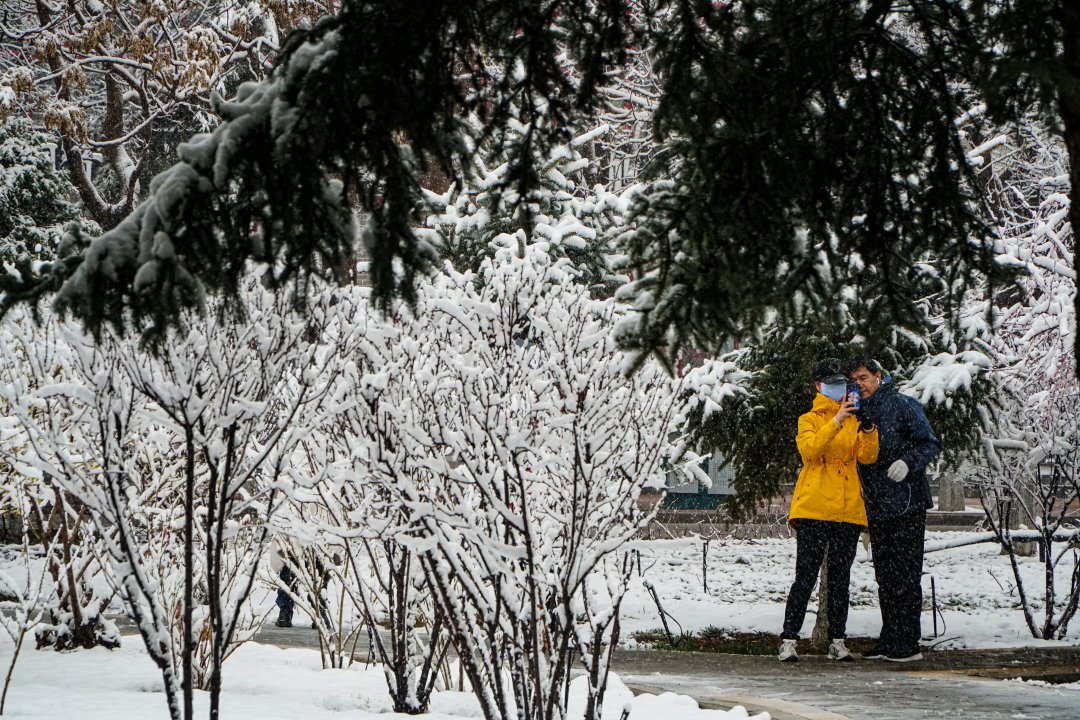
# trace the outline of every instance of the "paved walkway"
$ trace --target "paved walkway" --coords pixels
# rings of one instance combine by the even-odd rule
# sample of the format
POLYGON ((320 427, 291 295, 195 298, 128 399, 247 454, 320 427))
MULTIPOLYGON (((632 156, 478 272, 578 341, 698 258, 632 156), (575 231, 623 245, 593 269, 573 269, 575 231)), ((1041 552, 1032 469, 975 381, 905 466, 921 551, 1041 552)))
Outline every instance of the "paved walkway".
POLYGON ((1080 717, 1080 691, 1037 686, 996 678, 1080 676, 1080 648, 1048 650, 992 651, 952 651, 933 653, 919 663, 896 664, 879 661, 833 662, 821 656, 802 657, 798 663, 782 664, 772 657, 630 651, 618 653, 613 666, 624 682, 637 690, 653 692, 672 691, 695 697, 702 707, 730 708, 738 703, 753 712, 768 711, 775 720, 811 718, 815 720, 909 720, 913 718, 937 718, 953 720, 1075 720, 1080 717), (982 672, 982 678, 967 672, 982 672))
MULTIPOLYGON (((905 720, 917 719, 980 720, 1080 720, 1080 691, 1006 681, 1014 678, 1059 680, 1080 677, 1080 647, 981 651, 946 651, 927 653, 923 662, 896 664, 879 661, 833 662, 821 656, 803 656, 798 663, 781 664, 773 657, 634 650, 616 652, 612 667, 624 682, 638 692, 676 692, 694 697, 703 708, 726 709, 740 704, 753 713, 768 711, 774 720, 905 720)), ((287 629, 266 626, 257 637, 257 641, 289 647, 319 647, 315 632, 306 627, 287 629)), ((360 642, 366 659, 366 637, 360 642)))

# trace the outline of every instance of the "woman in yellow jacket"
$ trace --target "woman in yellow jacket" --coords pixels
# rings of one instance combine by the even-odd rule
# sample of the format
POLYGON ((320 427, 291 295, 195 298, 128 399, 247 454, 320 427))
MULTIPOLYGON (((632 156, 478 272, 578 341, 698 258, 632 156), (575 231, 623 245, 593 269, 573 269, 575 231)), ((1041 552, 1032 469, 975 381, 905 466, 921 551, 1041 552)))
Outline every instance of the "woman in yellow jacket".
POLYGON ((826 358, 817 364, 813 377, 817 392, 812 409, 800 417, 796 441, 803 463, 796 485, 789 514, 789 523, 795 528, 797 540, 796 576, 787 600, 780 655, 781 662, 798 660, 795 647, 823 558, 827 556, 828 629, 830 638, 829 657, 836 660, 853 660, 844 643, 848 610, 850 569, 854 559, 859 535, 868 524, 856 464, 870 464, 877 460, 879 443, 877 427, 857 419, 856 399, 846 394, 847 378, 838 359, 826 358))

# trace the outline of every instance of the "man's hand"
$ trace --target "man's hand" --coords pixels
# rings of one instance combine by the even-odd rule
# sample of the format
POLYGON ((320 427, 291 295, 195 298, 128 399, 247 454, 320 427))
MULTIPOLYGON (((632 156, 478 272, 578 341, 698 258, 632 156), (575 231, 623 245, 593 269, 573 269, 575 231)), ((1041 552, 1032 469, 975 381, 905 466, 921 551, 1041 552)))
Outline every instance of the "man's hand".
POLYGON ((887 469, 887 475, 892 481, 899 482, 906 478, 909 472, 909 469, 906 463, 902 460, 897 460, 887 469))

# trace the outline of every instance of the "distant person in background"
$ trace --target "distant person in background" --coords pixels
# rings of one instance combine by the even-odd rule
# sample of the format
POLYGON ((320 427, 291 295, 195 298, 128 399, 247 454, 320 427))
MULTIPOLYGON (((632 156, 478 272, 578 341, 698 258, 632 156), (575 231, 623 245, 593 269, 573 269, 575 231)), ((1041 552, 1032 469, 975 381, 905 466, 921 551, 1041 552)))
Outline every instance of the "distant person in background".
POLYGON ((274 625, 284 628, 291 628, 295 605, 293 596, 298 590, 298 581, 294 571, 295 559, 287 555, 285 551, 276 544, 271 553, 270 568, 278 574, 279 582, 275 602, 280 611, 274 625))
POLYGON ((921 582, 926 514, 933 503, 925 467, 940 453, 940 443, 917 400, 901 394, 876 361, 866 358, 851 364, 850 379, 859 386, 861 402, 860 417, 878 427, 880 443, 876 461, 859 467, 868 518, 873 561, 878 588, 882 626, 877 646, 863 657, 898 662, 922 660, 919 642, 921 634, 922 590, 921 582))
POLYGON ((845 645, 849 597, 850 570, 855 556, 858 539, 867 522, 856 465, 874 462, 878 456, 878 433, 872 424, 859 421, 856 415, 856 400, 847 393, 847 377, 838 358, 825 358, 818 363, 812 376, 817 393, 811 410, 800 417, 796 441, 803 463, 795 488, 788 521, 795 530, 797 542, 796 573, 787 601, 779 659, 783 662, 797 661, 796 644, 823 559, 827 557, 827 617, 830 642, 828 658, 848 661, 854 658, 845 645))
MULTIPOLYGON (((270 561, 271 569, 278 574, 279 581, 275 603, 280 610, 274 625, 284 628, 292 628, 296 604, 294 597, 298 596, 301 578, 297 574, 297 570, 302 570, 307 582, 317 585, 317 593, 307 592, 306 597, 310 607, 317 610, 326 627, 332 627, 332 619, 327 601, 326 591, 332 576, 331 572, 323 563, 317 554, 302 553, 304 560, 303 568, 292 553, 275 544, 270 561)), ((318 626, 314 617, 310 625, 313 630, 318 626)), ((340 558, 335 554, 332 558, 336 565, 340 558)))

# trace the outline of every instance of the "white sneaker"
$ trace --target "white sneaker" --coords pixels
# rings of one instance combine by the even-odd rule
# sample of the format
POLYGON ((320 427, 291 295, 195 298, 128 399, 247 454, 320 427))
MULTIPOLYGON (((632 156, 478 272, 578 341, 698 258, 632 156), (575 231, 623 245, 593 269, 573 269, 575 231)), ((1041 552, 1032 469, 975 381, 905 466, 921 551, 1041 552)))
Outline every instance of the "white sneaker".
POLYGON ((796 640, 792 639, 783 639, 779 653, 779 660, 782 662, 793 662, 798 660, 798 657, 796 649, 796 640))
POLYGON ((854 658, 850 651, 846 648, 844 639, 833 639, 830 644, 828 650, 828 658, 832 660, 843 661, 852 661, 854 658))

